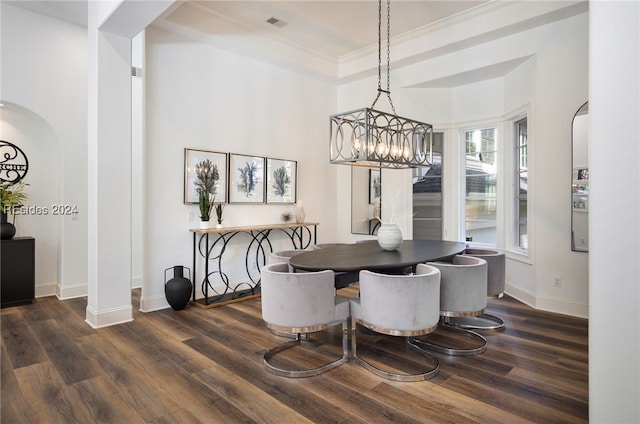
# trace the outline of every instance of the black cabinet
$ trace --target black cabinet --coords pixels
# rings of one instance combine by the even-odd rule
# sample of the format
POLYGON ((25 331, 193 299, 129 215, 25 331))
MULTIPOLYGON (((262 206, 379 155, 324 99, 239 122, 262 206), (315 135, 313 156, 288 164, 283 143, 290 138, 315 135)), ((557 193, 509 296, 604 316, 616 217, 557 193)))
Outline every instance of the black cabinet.
POLYGON ((34 238, 28 237, 16 237, 11 240, 1 240, 0 253, 1 257, 0 268, 0 282, 1 288, 0 299, 2 307, 12 306, 32 303, 34 298, 35 286, 35 242, 34 238))

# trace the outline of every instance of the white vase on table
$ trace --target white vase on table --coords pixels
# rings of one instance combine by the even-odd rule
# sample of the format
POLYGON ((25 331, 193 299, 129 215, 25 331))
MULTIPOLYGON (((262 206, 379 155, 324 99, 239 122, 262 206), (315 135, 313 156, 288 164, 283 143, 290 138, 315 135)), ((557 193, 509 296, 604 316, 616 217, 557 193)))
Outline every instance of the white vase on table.
POLYGON ((401 228, 397 224, 387 223, 382 223, 378 229, 377 235, 378 243, 382 249, 389 251, 395 250, 400 247, 403 241, 403 236, 401 228))
POLYGON ((305 211, 303 205, 301 201, 296 202, 296 211, 295 215, 296 223, 300 224, 305 222, 305 211))

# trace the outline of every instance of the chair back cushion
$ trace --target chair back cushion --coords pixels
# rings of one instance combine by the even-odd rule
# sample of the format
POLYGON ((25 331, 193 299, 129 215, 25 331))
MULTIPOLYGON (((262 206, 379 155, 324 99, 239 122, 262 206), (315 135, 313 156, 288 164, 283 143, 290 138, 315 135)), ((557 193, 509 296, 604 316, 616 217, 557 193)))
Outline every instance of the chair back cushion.
POLYGON ((487 261, 488 269, 488 296, 497 296, 504 293, 506 284, 505 275, 505 254, 496 250, 480 249, 466 249, 464 254, 467 255, 481 258, 487 261))
POLYGON ((360 271, 360 295, 359 304, 352 304, 352 315, 376 327, 401 331, 416 331, 436 326, 439 319, 439 309, 440 273, 437 269, 423 264, 417 271, 416 275, 394 275, 380 274, 368 271, 360 271))
POLYGON ((430 262, 429 264, 439 269, 441 273, 440 307, 441 315, 450 315, 476 313, 484 310, 487 304, 487 262, 483 259, 470 256, 455 255, 451 263, 443 262, 430 262))
POLYGON ((290 258, 296 255, 304 252, 304 250, 288 250, 284 251, 271 252, 268 257, 268 264, 271 264, 280 262, 284 262, 288 263, 290 258))
POLYGON ((336 308, 334 282, 334 274, 331 270, 316 272, 294 273, 289 272, 288 263, 275 263, 262 268, 261 275, 262 317, 268 323, 276 326, 293 328, 302 327, 310 327, 327 324, 336 320, 336 308))

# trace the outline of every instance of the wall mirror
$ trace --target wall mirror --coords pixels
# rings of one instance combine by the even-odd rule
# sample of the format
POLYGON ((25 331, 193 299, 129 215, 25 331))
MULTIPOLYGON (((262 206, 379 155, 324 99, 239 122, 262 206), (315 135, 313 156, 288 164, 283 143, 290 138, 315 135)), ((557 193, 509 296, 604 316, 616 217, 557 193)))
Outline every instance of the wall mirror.
POLYGON ((589 198, 589 153, 588 151, 589 125, 588 102, 579 108, 574 117, 572 123, 572 183, 571 200, 572 204, 571 235, 571 247, 573 251, 588 252, 588 220, 589 198))
POLYGON ((377 234, 377 230, 380 225, 381 201, 381 169, 357 166, 351 166, 351 230, 352 234, 357 234, 372 235, 377 234))

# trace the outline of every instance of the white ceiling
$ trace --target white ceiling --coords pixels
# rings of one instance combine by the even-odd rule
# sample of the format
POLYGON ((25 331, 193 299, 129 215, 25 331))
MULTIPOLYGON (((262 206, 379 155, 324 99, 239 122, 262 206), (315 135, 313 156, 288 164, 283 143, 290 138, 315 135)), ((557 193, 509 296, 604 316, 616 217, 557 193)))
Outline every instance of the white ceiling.
MULTIPOLYGON (((239 26, 280 38, 290 44, 306 50, 311 50, 336 62, 338 57, 376 44, 378 39, 378 2, 374 0, 341 1, 331 0, 300 0, 296 1, 246 0, 186 0, 178 3, 159 20, 166 20, 180 8, 198 7, 201 12, 199 22, 191 23, 199 32, 205 24, 213 32, 221 20, 234 23, 239 26), (270 18, 281 20, 276 26, 265 22, 270 18), (203 25, 202 18, 208 22, 203 25)), ((483 4, 489 0, 392 0, 391 5, 391 36, 396 36, 436 22, 483 4)), ((5 3, 80 25, 87 26, 87 0, 44 1, 26 0, 2 0, 5 3)), ((382 1, 383 39, 386 32, 386 2, 382 1)))
POLYGON ((87 0, 62 0, 64 1, 54 0, 35 1, 27 0, 2 0, 3 3, 29 10, 37 13, 79 25, 87 26, 87 0))
MULTIPOLYGON (((376 64, 371 59, 377 50, 378 32, 378 1, 372 0, 178 0, 152 24, 162 29, 280 66, 332 81, 347 81, 375 74, 376 64), (274 25, 267 22, 271 17, 280 21, 274 25)), ((585 12, 588 8, 588 1, 581 0, 392 0, 391 5, 391 35, 394 45, 400 40, 413 40, 413 56, 393 56, 394 66, 405 64, 412 60, 424 59, 424 55, 441 54, 448 49, 460 49, 476 43, 507 36, 523 30, 585 12), (469 34, 459 37, 458 41, 437 47, 415 44, 421 34, 432 28, 443 28, 454 22, 479 14, 485 9, 510 6, 516 19, 493 24, 488 22, 469 24, 469 34), (431 49, 425 52, 420 51, 423 47, 431 49)), ((453 87, 503 76, 525 61, 529 57, 516 57, 475 69, 468 69, 458 74, 444 76, 416 83, 412 87, 453 87)), ((87 26, 87 0, 40 1, 30 0, 2 0, 3 4, 9 4, 80 25, 87 26)), ((383 62, 386 49, 386 2, 382 3, 382 20, 383 62)))
MULTIPOLYGON (((192 1, 211 15, 212 25, 215 25, 215 17, 231 20, 254 31, 270 33, 299 46, 335 60, 341 56, 376 44, 378 39, 378 2, 374 0, 344 1, 312 1, 308 0, 294 1, 256 1, 236 0, 234 1, 192 1), (266 22, 269 18, 275 18, 280 21, 276 26, 266 22)), ((391 37, 403 34, 454 15, 487 2, 487 0, 464 1, 460 0, 393 0, 391 4, 391 37)), ((386 40, 386 1, 382 2, 382 39, 386 40)))

